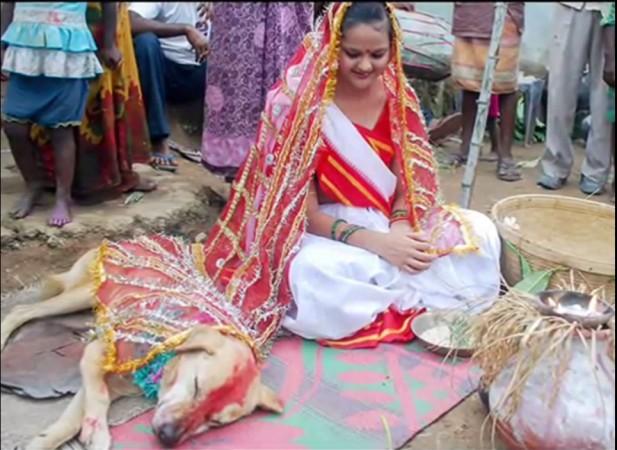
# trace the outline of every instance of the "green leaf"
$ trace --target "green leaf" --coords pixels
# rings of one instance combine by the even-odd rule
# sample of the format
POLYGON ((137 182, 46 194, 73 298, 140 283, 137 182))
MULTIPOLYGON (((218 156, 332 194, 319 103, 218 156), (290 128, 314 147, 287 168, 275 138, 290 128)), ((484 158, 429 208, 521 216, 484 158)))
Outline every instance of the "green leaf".
POLYGON ((530 294, 536 294, 547 289, 551 278, 556 269, 552 269, 548 270, 545 270, 533 272, 528 275, 515 285, 512 289, 522 292, 530 294))
POLYGON ((508 248, 516 254, 518 255, 521 269, 521 274, 523 279, 527 278, 533 273, 533 269, 527 259, 522 254, 517 247, 515 247, 510 241, 505 241, 508 248))
POLYGON ((125 205, 133 204, 138 202, 142 200, 144 196, 144 192, 136 191, 132 193, 125 199, 124 204, 125 205))

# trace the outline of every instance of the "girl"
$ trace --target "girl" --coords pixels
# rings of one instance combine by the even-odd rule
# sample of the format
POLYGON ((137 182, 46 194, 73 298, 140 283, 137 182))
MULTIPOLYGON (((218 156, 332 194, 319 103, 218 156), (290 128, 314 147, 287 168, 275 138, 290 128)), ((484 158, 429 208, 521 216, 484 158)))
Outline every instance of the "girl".
MULTIPOLYGON (((57 227, 62 227, 71 221, 71 190, 75 169, 76 148, 75 131, 82 121, 88 94, 88 81, 104 72, 96 56, 96 44, 86 22, 87 2, 21 2, 2 4, 2 70, 10 74, 3 110, 4 128, 17 166, 26 183, 27 191, 11 212, 12 218, 19 219, 26 217, 31 211, 43 190, 43 175, 37 165, 36 148, 29 137, 31 124, 37 124, 49 131, 56 171, 56 203, 47 224, 57 227)), ((116 18, 116 2, 111 2, 103 4, 104 38, 100 54, 104 63, 114 70, 120 64, 121 56, 115 44, 116 18)))

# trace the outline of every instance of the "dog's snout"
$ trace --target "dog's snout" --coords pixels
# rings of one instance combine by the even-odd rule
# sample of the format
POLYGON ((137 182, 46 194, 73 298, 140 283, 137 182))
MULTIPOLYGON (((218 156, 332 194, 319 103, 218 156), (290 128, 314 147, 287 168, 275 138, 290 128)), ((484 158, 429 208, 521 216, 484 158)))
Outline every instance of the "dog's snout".
POLYGON ((179 429, 175 425, 171 424, 164 424, 158 429, 156 433, 159 440, 165 447, 172 447, 178 443, 180 436, 179 429))

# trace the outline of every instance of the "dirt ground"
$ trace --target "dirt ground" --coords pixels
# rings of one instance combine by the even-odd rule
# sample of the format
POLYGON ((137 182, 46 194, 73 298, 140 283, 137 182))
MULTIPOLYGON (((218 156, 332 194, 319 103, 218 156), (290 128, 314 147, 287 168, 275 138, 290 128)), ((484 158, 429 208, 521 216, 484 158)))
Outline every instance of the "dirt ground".
MULTIPOLYGON (((42 274, 66 270, 82 252, 98 244, 103 234, 94 232, 82 236, 78 239, 68 239, 61 248, 51 248, 44 242, 33 240, 20 243, 17 249, 3 249, 1 255, 1 267, 2 317, 7 313, 9 305, 5 300, 7 294, 30 284, 42 274)), ((405 446, 405 450, 456 450, 492 448, 489 436, 480 437, 480 431, 485 413, 477 395, 473 395, 421 433, 405 446)), ((472 206, 476 210, 487 212, 497 200, 511 195, 542 192, 535 184, 538 168, 529 167, 524 170, 525 180, 515 183, 507 183, 496 181, 494 164, 484 162, 479 165, 472 206)), ((3 426, 19 426, 24 428, 24 433, 29 433, 29 425, 23 423, 23 418, 44 415, 46 423, 58 416, 66 403, 64 399, 36 403, 2 394, 2 411, 11 411, 2 415, 3 426)), ((462 170, 443 169, 441 176, 443 193, 447 201, 457 203, 459 199, 462 170)), ((169 231, 183 235, 192 240, 209 226, 211 220, 187 221, 171 225, 169 231)), ((191 163, 182 161, 178 176, 185 177, 185 182, 203 183, 203 171, 192 166, 189 170, 185 170, 191 163)), ((532 161, 540 155, 543 146, 538 145, 531 148, 516 148, 515 155, 519 160, 532 161)), ((570 183, 560 194, 583 198, 576 183, 580 174, 574 173, 570 183)), ((2 449, 14 447, 8 442, 2 442, 2 449)), ((452 143, 446 146, 446 151, 451 151, 457 144, 452 143)), ((607 203, 608 197, 604 195, 596 198, 607 203)), ((580 167, 581 152, 580 148, 576 167, 580 167)), ((2 204, 3 217, 9 205, 2 204)), ((497 441, 496 448, 502 450, 503 446, 497 441)), ((105 214, 104 204, 98 214, 105 214)))

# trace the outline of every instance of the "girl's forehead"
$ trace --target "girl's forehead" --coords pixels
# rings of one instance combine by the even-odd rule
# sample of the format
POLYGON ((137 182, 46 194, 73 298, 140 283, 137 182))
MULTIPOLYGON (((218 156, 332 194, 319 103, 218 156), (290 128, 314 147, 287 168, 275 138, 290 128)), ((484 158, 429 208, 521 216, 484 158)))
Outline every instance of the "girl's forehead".
POLYGON ((389 46, 390 41, 388 31, 387 24, 374 23, 376 24, 358 24, 346 30, 342 37, 342 44, 347 47, 355 47, 371 49, 375 49, 389 46))

